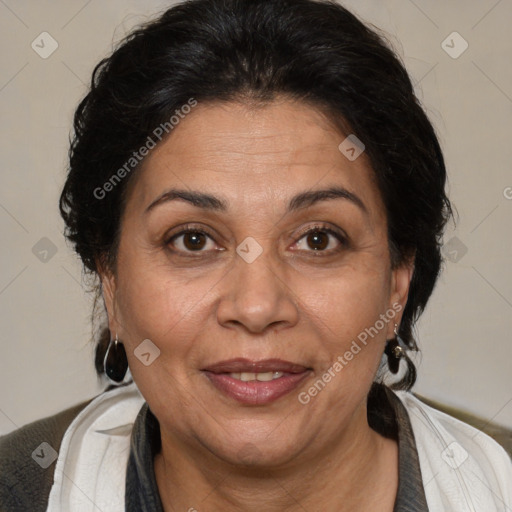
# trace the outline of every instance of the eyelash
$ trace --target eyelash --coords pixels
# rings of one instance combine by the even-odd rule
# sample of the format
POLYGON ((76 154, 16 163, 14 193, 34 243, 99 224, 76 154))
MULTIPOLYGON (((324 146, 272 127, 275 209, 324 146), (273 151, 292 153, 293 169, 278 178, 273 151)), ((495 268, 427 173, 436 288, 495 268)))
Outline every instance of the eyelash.
MULTIPOLYGON (((337 249, 323 250, 310 250, 305 252, 310 252, 317 257, 322 253, 329 255, 340 251, 348 247, 348 239, 344 233, 336 231, 325 224, 318 224, 301 231, 295 243, 297 243, 309 234, 316 232, 326 233, 335 237, 341 245, 337 249)), ((203 235, 213 240, 213 236, 207 231, 193 225, 186 225, 182 230, 174 234, 166 239, 165 243, 166 247, 170 245, 179 237, 190 233, 203 235)), ((207 252, 202 250, 192 251, 184 251, 189 254, 207 252)), ((179 250, 178 251, 171 249, 172 252, 184 252, 179 250)))
POLYGON ((296 244, 305 237, 311 233, 317 232, 324 233, 331 235, 337 239, 339 243, 339 247, 335 249, 325 250, 315 251, 317 250, 310 250, 305 252, 311 252, 315 256, 319 256, 322 252, 326 255, 330 255, 339 252, 344 249, 348 248, 348 237, 342 232, 329 227, 325 224, 320 223, 314 226, 307 228, 300 232, 297 239, 296 244))

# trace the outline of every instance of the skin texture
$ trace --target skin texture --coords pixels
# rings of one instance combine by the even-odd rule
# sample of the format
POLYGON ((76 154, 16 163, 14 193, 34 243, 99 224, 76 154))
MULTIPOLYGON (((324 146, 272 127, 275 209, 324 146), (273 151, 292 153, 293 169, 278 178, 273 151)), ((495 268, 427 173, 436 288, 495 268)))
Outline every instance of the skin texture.
POLYGON ((393 338, 394 323, 400 321, 400 312, 305 406, 298 399, 350 346, 354 339, 394 305, 405 306, 412 270, 410 265, 391 269, 385 210, 365 153, 351 162, 337 148, 345 137, 313 107, 282 98, 264 106, 235 103, 199 104, 149 156, 130 186, 123 218, 116 270, 100 272, 110 328, 124 342, 133 378, 161 425, 162 450, 155 459, 155 474, 165 510, 252 511, 341 511, 369 510, 392 511, 398 484, 398 445, 373 431, 367 424, 366 397, 375 376, 387 339, 393 338), (258 406, 240 404, 215 389, 201 370, 212 363, 237 357, 253 359, 279 358, 313 368, 306 380, 295 390, 272 403, 258 406), (226 212, 204 210, 182 200, 163 201, 146 212, 149 205, 171 187, 211 194, 227 202, 226 212), (298 193, 340 186, 361 198, 365 211, 349 199, 328 199, 289 213, 286 209, 289 199, 298 193), (160 356, 149 366, 142 365, 133 352, 143 339, 149 339, 160 349, 160 356), (264 251, 249 264, 235 250, 246 237, 253 237, 264 251), (319 248, 303 231, 323 224, 347 237, 346 244, 325 231, 319 248), (186 224, 208 232, 195 251, 189 235, 176 236, 186 224))

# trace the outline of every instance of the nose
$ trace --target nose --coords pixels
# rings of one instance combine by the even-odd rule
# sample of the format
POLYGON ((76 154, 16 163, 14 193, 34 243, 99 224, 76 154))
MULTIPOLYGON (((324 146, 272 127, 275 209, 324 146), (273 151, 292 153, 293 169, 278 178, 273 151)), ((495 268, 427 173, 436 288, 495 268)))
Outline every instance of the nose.
POLYGON ((273 260, 269 250, 264 250, 260 256, 250 263, 246 261, 237 254, 231 270, 224 281, 224 286, 217 310, 217 317, 219 324, 227 327, 242 326, 251 333, 262 333, 271 329, 291 327, 297 323, 298 317, 297 299, 294 294, 283 266, 273 260))

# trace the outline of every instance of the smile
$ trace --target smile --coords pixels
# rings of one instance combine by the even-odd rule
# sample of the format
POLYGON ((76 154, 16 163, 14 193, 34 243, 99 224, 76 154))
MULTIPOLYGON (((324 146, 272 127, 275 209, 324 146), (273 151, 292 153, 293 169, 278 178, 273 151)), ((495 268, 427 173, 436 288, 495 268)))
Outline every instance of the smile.
POLYGON ((249 372, 235 373, 231 373, 228 375, 234 379, 239 380, 245 382, 255 381, 256 380, 262 382, 266 382, 277 379, 283 376, 285 373, 278 371, 274 372, 270 372, 254 373, 249 372))
POLYGON ((311 374, 312 369, 302 365, 278 359, 271 359, 256 361, 239 358, 213 364, 202 370, 211 385, 224 396, 246 405, 263 405, 271 403, 293 391, 311 374))

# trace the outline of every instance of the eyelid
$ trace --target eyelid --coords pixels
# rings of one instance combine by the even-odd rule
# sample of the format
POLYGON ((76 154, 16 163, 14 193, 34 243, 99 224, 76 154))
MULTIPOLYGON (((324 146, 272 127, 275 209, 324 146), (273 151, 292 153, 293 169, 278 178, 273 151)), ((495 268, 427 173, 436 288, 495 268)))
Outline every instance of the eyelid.
POLYGON ((298 235, 298 239, 302 238, 306 234, 313 231, 323 231, 335 234, 341 236, 339 237, 348 238, 344 231, 338 228, 336 228, 328 223, 318 222, 311 226, 311 225, 299 231, 298 235))
MULTIPOLYGON (((347 247, 349 244, 349 238, 344 231, 339 228, 334 227, 328 223, 319 222, 300 231, 296 238, 296 243, 303 239, 309 233, 318 231, 327 233, 332 235, 336 237, 342 247, 347 247)), ((330 254, 340 249, 330 249, 332 250, 314 251, 306 251, 315 254, 319 254, 321 253, 330 254)))
MULTIPOLYGON (((177 238, 187 234, 188 233, 197 233, 202 234, 209 238, 216 246, 217 244, 215 237, 210 231, 210 230, 196 224, 186 224, 176 228, 172 230, 172 234, 166 234, 164 237, 164 244, 166 247, 171 246, 173 241, 177 238)), ((195 253, 199 254, 212 252, 211 250, 209 251, 200 250, 196 251, 184 251, 179 249, 173 248, 169 248, 169 250, 175 253, 192 255, 195 253)), ((221 251, 225 249, 216 249, 214 250, 221 251)))
POLYGON ((182 225, 172 230, 172 234, 167 233, 165 236, 166 243, 168 243, 174 238, 181 235, 188 233, 188 232, 201 233, 213 238, 213 234, 207 229, 201 226, 191 223, 193 224, 188 224, 182 225))
MULTIPOLYGON (((338 228, 335 228, 328 223, 318 222, 300 230, 298 234, 294 236, 294 244, 298 243, 301 240, 309 233, 317 231, 328 233, 336 237, 342 247, 346 247, 348 244, 348 237, 344 231, 338 228)), ((215 236, 210 231, 210 230, 193 223, 180 226, 174 230, 174 233, 165 236, 165 244, 170 245, 173 240, 188 233, 198 233, 207 236, 210 240, 216 244, 215 236)), ((314 250, 308 251, 316 254, 323 253, 329 254, 335 252, 340 249, 330 249, 332 250, 312 251, 314 250)), ((176 252, 196 253, 211 252, 202 250, 194 251, 183 251, 177 250, 176 252)))

